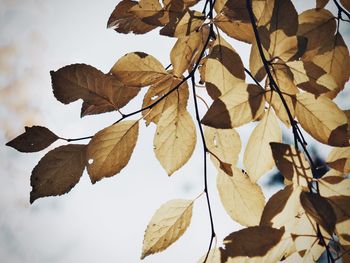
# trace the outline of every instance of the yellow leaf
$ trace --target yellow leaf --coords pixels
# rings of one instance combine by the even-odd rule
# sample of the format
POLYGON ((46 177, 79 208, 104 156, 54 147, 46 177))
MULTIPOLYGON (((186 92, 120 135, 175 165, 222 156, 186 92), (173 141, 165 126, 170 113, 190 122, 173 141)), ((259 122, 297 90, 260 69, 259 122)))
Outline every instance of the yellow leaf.
POLYGON ((125 55, 117 61, 111 69, 111 73, 124 83, 127 85, 140 87, 147 86, 153 84, 158 80, 168 74, 162 65, 157 59, 150 55, 146 54, 142 52, 133 52, 125 55))
POLYGON ((234 168, 232 176, 229 176, 222 172, 219 172, 217 179, 217 186, 221 201, 226 211, 232 219, 242 225, 246 226, 250 226, 259 225, 260 220, 264 207, 265 203, 265 199, 260 186, 253 182, 237 168, 234 168))
MULTIPOLYGON (((253 42, 251 49, 249 61, 249 67, 250 71, 255 78, 259 81, 262 81, 266 75, 266 73, 262 59, 261 59, 257 44, 256 42, 253 42)), ((264 47, 262 47, 266 58, 270 60, 270 56, 264 47)))
POLYGON ((231 90, 238 84, 244 83, 245 78, 244 67, 242 62, 239 56, 229 43, 224 40, 223 38, 218 35, 214 43, 210 53, 205 63, 205 71, 204 80, 206 83, 206 87, 210 96, 215 99, 231 90))
POLYGON ((211 155, 211 159, 214 164, 217 168, 220 168, 220 163, 217 158, 222 162, 235 166, 238 160, 239 155, 241 148, 241 141, 238 133, 233 129, 217 129, 209 127, 205 127, 204 132, 205 139, 207 147, 210 152, 216 156, 211 155))
POLYGON ((251 84, 239 83, 232 89, 214 101, 210 108, 202 119, 202 123, 211 127, 227 129, 240 126, 258 118, 263 113, 264 109, 265 100, 263 95, 264 91, 259 86, 251 84))
POLYGON ((343 111, 341 111, 335 103, 328 98, 320 95, 317 99, 311 94, 307 93, 297 94, 296 115, 298 120, 303 128, 313 137, 320 142, 333 146, 339 146, 341 147, 349 145, 347 133, 347 118, 343 111))
POLYGON ((335 176, 331 175, 329 176, 324 176, 318 180, 319 184, 319 189, 321 196, 325 197, 340 196, 350 196, 350 180, 342 177, 340 176, 335 176))
MULTIPOLYGON (((146 125, 148 125, 152 122, 156 124, 158 123, 164 111, 170 107, 170 106, 175 105, 179 108, 184 109, 186 108, 189 95, 187 82, 184 82, 178 89, 170 94, 157 104, 153 106, 151 110, 146 110, 141 113, 146 121, 146 125)), ((156 83, 150 87, 144 97, 142 107, 146 107, 151 104, 160 99, 169 91, 180 83, 181 79, 175 77, 169 74, 156 83)))
POLYGON ((271 149, 269 143, 272 142, 280 142, 282 139, 282 131, 274 114, 272 110, 269 110, 264 116, 262 120, 259 123, 254 129, 248 141, 244 155, 243 162, 246 169, 251 180, 255 182, 264 174, 268 171, 274 166, 274 162, 271 149))
POLYGON ((74 144, 61 146, 49 152, 43 157, 32 171, 31 182, 32 190, 30 194, 30 203, 33 203, 37 199, 41 197, 61 195, 69 192, 79 181, 85 168, 85 155, 86 145, 74 144))
POLYGON ((123 121, 108 127, 96 133, 89 143, 87 149, 87 169, 92 183, 95 183, 105 177, 110 177, 118 173, 127 165, 137 141, 138 133, 138 121, 133 121, 123 121))
POLYGON ((191 200, 176 199, 167 202, 160 207, 155 213, 151 219, 146 229, 143 244, 141 259, 145 258, 147 256, 164 250, 167 248, 182 236, 189 225, 191 221, 193 205, 193 201, 191 200))
POLYGON ((191 70, 191 66, 195 63, 203 49, 206 41, 208 37, 209 31, 207 27, 203 27, 200 31, 196 32, 192 32, 189 36, 185 36, 181 38, 179 38, 172 49, 170 53, 170 58, 173 69, 173 75, 178 76, 176 77, 181 77, 184 72, 188 69, 191 70))
POLYGON ((343 173, 350 173, 350 147, 344 147, 340 148, 334 148, 328 156, 326 162, 327 160, 327 165, 334 169, 343 173))
POLYGON ((190 114, 184 109, 179 109, 176 105, 172 105, 163 113, 159 121, 154 139, 154 151, 158 160, 169 175, 171 175, 188 161, 194 150, 196 142, 196 129, 190 114))

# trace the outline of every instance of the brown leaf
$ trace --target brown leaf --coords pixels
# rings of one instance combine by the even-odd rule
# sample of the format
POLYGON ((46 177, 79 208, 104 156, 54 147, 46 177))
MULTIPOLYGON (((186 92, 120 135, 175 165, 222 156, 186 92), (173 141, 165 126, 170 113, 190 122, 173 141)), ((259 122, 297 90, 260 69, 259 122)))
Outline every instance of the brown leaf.
MULTIPOLYGON (((260 82, 261 81, 265 78, 266 74, 266 73, 262 59, 261 59, 257 44, 256 42, 253 42, 251 49, 249 61, 249 67, 250 71, 255 78, 256 79, 260 82)), ((270 59, 269 54, 265 48, 263 47, 262 47, 264 54, 266 58, 270 59)))
POLYGON ((343 173, 350 173, 350 147, 344 147, 340 148, 334 148, 328 156, 326 162, 327 160, 327 165, 334 169, 343 173))
POLYGON ((347 118, 343 111, 341 111, 335 103, 326 97, 322 96, 315 98, 312 94, 306 93, 297 94, 296 115, 302 127, 313 137, 320 142, 333 146, 345 147, 349 145, 347 133, 347 118))
POLYGON ((316 0, 316 8, 319 9, 323 8, 328 4, 329 0, 316 0))
POLYGON ((156 16, 161 9, 161 5, 160 5, 158 0, 140 0, 139 2, 130 0, 121 0, 116 7, 110 16, 107 25, 108 28, 114 28, 115 31, 126 34, 132 32, 136 34, 144 34, 154 29, 158 26, 156 25, 145 22, 145 18, 150 17, 156 16))
POLYGON ((264 208, 265 203, 265 199, 260 186, 255 183, 251 182, 248 176, 244 175, 238 168, 234 168, 232 177, 220 171, 217 178, 217 187, 220 197, 222 203, 226 211, 232 219, 242 225, 247 226, 251 226, 258 225, 264 208))
POLYGON ((349 12, 350 12, 350 1, 348 0, 340 0, 341 3, 344 8, 349 12))
POLYGON ((320 193, 323 197, 342 196, 350 196, 350 180, 342 177, 340 176, 335 176, 333 175, 327 176, 326 175, 324 176, 318 180, 319 184, 319 189, 320 193))
POLYGON ((310 183, 313 177, 312 172, 310 166, 305 157, 303 153, 296 149, 291 145, 279 143, 272 142, 270 144, 272 151, 273 157, 275 161, 277 167, 286 179, 292 181, 301 186, 308 187, 308 183, 310 183))
POLYGON ((137 141, 138 133, 138 121, 123 121, 108 127, 96 133, 89 143, 87 149, 86 159, 88 163, 86 167, 92 183, 95 183, 105 177, 110 177, 120 172, 128 163, 137 141))
POLYGON ((64 67, 56 71, 51 71, 52 84, 53 92, 57 100, 65 104, 73 102, 80 99, 84 101, 82 108, 81 115, 82 117, 87 115, 107 112, 115 110, 123 107, 133 98, 138 94, 140 88, 132 87, 128 87, 113 76, 106 74, 91 66, 83 64, 73 64, 64 67))
POLYGON ((263 113, 264 109, 265 100, 263 95, 264 91, 259 86, 251 84, 239 83, 232 89, 215 100, 203 118, 202 123, 210 127, 226 129, 240 126, 258 118, 263 113))
POLYGON ((246 169, 251 180, 255 182, 264 174, 268 171, 274 166, 274 162, 270 146, 270 142, 280 142, 282 139, 282 131, 279 125, 276 117, 272 110, 270 109, 259 123, 254 129, 249 138, 244 155, 243 162, 246 169))
POLYGON ((178 76, 176 77, 181 77, 184 72, 188 69, 191 70, 191 66, 195 63, 203 49, 206 41, 208 37, 209 31, 207 27, 203 27, 199 32, 193 32, 188 36, 183 37, 178 39, 170 53, 170 58, 173 69, 173 75, 178 76))
POLYGON ((296 10, 291 0, 289 0, 280 1, 274 0, 276 1, 270 1, 275 3, 274 4, 271 19, 267 27, 268 28, 270 33, 280 29, 281 30, 288 36, 292 36, 296 34, 298 27, 298 15, 296 10))
POLYGON ((142 52, 133 52, 125 55, 117 61, 111 69, 111 73, 127 85, 131 86, 142 87, 154 84, 155 83, 166 75, 168 74, 162 65, 157 59, 152 56, 142 52))
POLYGON ((308 215, 309 215, 329 233, 329 235, 332 235, 334 231, 336 222, 336 216, 334 212, 332 207, 327 200, 318 194, 303 191, 300 196, 300 201, 302 206, 305 210, 308 215))
POLYGON ((238 84, 244 83, 245 78, 244 67, 240 57, 228 42, 218 35, 208 56, 205 63, 205 70, 204 79, 208 93, 212 99, 216 99, 220 96, 226 93, 230 90, 234 88, 238 84))
POLYGON ((179 109, 176 105, 172 105, 163 113, 158 123, 157 129, 154 138, 154 151, 158 160, 169 175, 170 176, 187 162, 191 156, 194 150, 196 142, 196 130, 192 119, 189 113, 184 109, 179 109))
POLYGON ((6 143, 6 146, 9 146, 21 152, 35 152, 43 150, 57 140, 59 137, 45 127, 39 126, 33 126, 31 127, 25 127, 25 132, 18 136, 12 140, 6 143))
POLYGON ((85 155, 86 145, 74 144, 61 146, 47 153, 39 162, 32 171, 31 182, 32 190, 30 194, 30 203, 33 203, 37 199, 41 197, 61 195, 69 192, 79 181, 85 168, 86 163, 85 160, 85 155))
POLYGON ((164 250, 167 248, 182 236, 188 227, 191 221, 193 205, 193 200, 176 199, 167 202, 160 207, 155 213, 151 219, 146 229, 143 244, 141 259, 143 259, 147 256, 164 250))
MULTIPOLYGON (((157 104, 153 106, 151 110, 146 110, 142 112, 142 114, 146 122, 146 125, 148 125, 152 122, 157 124, 162 115, 170 106, 174 105, 182 109, 186 109, 189 94, 187 82, 184 82, 178 89, 170 94, 157 104)), ((181 79, 175 77, 169 74, 159 81, 150 87, 144 97, 142 108, 146 107, 151 104, 160 99, 168 92, 180 83, 181 79)))

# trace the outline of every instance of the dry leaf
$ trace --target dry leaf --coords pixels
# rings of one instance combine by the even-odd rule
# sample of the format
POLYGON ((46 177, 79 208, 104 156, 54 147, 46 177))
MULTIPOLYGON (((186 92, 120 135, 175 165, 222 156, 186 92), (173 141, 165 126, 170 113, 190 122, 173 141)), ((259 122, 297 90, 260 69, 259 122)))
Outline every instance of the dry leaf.
POLYGON ((176 199, 169 201, 161 206, 155 213, 151 219, 146 229, 143 244, 141 259, 145 258, 147 256, 164 250, 167 248, 183 235, 185 231, 189 225, 191 221, 193 205, 193 201, 191 200, 176 199))
POLYGON ((319 9, 323 8, 328 4, 329 0, 316 0, 316 8, 319 9))
POLYGON ((329 175, 331 176, 324 176, 318 180, 319 184, 319 191, 321 195, 321 196, 325 197, 340 196, 350 196, 350 180, 339 176, 329 175))
POLYGON ((162 65, 157 59, 152 56, 142 52, 133 52, 125 55, 117 61, 111 69, 111 73, 127 85, 132 86, 141 87, 151 85, 155 83, 166 75, 168 74, 162 65))
POLYGON ((350 12, 350 1, 348 0, 340 0, 341 3, 344 8, 349 12, 350 12))
POLYGON ((86 159, 88 163, 86 167, 92 183, 95 183, 105 177, 110 177, 120 172, 128 163, 136 143, 138 135, 138 121, 123 121, 108 127, 96 133, 89 143, 87 149, 86 159))
POLYGON ((263 95, 264 91, 259 86, 251 84, 239 83, 232 89, 215 100, 203 118, 202 123, 211 127, 227 129, 240 126, 258 118, 263 113, 265 100, 263 95))
POLYGON ((268 171, 274 166, 274 162, 269 142, 281 142, 282 138, 282 131, 279 125, 276 117, 272 110, 270 109, 259 123, 254 129, 249 138, 244 155, 243 162, 246 169, 251 180, 255 182, 264 174, 268 171))
POLYGON ((45 127, 39 126, 33 126, 31 127, 25 127, 25 132, 15 138, 7 143, 6 142, 6 146, 9 146, 21 152, 35 152, 40 151, 46 148, 58 139, 60 138, 45 127))
MULTIPOLYGON (((177 90, 173 92, 163 99, 159 103, 152 107, 152 109, 143 111, 142 114, 146 122, 147 127, 151 122, 157 124, 163 113, 167 109, 171 106, 174 105, 181 109, 186 109, 189 94, 187 82, 185 82, 179 86, 177 90)), ((168 92, 180 83, 181 79, 175 77, 169 74, 162 79, 158 82, 150 87, 144 97, 142 108, 146 107, 165 96, 167 92, 168 92)))
POLYGON ((163 113, 159 121, 154 139, 154 151, 158 160, 169 175, 171 175, 188 161, 194 150, 196 142, 196 129, 190 114, 184 109, 178 108, 177 105, 172 105, 163 113))
POLYGON ((323 96, 316 98, 311 94, 307 93, 301 93, 296 96, 297 100, 296 109, 296 116, 302 127, 313 137, 320 142, 328 145, 341 147, 348 146, 349 144, 347 133, 347 118, 343 111, 341 111, 335 103, 328 98, 323 96))
POLYGON ((74 144, 61 146, 47 153, 39 162, 32 171, 31 182, 32 190, 30 194, 30 203, 33 203, 37 199, 41 197, 61 195, 67 193, 79 182, 86 165, 85 156, 86 145, 74 144))
POLYGON ((197 263, 203 263, 204 261, 207 263, 221 263, 221 251, 217 248, 215 248, 210 250, 206 261, 205 260, 207 253, 206 253, 199 259, 197 263))
POLYGON ((326 162, 327 160, 327 165, 334 169, 343 173, 350 173, 350 147, 344 147, 340 148, 334 148, 328 156, 326 162))
POLYGON ((229 176, 222 172, 219 172, 217 179, 217 186, 221 201, 226 211, 232 219, 242 225, 247 226, 251 226, 258 225, 265 205, 265 199, 260 186, 255 183, 251 182, 248 176, 244 175, 238 168, 234 168, 232 176, 229 176))

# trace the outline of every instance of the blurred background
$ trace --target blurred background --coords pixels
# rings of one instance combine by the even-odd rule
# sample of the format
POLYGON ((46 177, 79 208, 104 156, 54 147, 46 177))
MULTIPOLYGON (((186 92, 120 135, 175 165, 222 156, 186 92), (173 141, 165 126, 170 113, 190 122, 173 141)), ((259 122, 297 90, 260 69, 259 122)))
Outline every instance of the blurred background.
MULTIPOLYGON (((128 166, 119 174, 92 185, 86 173, 75 187, 67 195, 37 199, 32 206, 29 201, 31 171, 40 159, 49 150, 63 143, 58 141, 48 149, 38 153, 23 154, 5 146, 6 142, 24 132, 24 126, 40 125, 47 127, 61 137, 72 138, 88 136, 113 123, 119 116, 115 113, 80 118, 80 102, 64 105, 56 101, 52 93, 49 71, 74 63, 87 63, 107 73, 118 58, 129 52, 140 51, 153 55, 165 66, 169 64, 169 53, 176 39, 160 36, 157 29, 145 35, 123 35, 106 29, 107 19, 119 1, 47 0, 0 0, 0 144, 0 262, 12 263, 83 262, 87 263, 100 262, 139 262, 144 231, 154 212, 164 203, 171 199, 179 198, 194 199, 203 189, 202 145, 198 141, 196 149, 190 161, 170 178, 155 158, 152 145, 155 126, 146 127, 142 123, 137 145, 128 166)), ((164 252, 147 257, 143 262, 196 262, 206 251, 210 236, 209 218, 204 196, 195 202, 191 226, 181 238, 164 252)), ((219 241, 240 226, 231 220, 222 207, 216 191, 216 171, 209 163, 209 188, 212 201, 215 226, 219 241)), ((282 187, 277 171, 273 171, 258 182, 263 186, 266 198, 282 187)), ((249 46, 229 40, 242 57, 244 64, 248 66, 249 46)), ((141 107, 144 91, 121 111, 126 113, 141 107)), ((321 161, 327 155, 328 147, 311 143, 311 149, 321 161)), ((349 91, 339 94, 337 101, 342 109, 348 109, 349 91)), ((242 135, 249 133, 256 124, 250 124, 238 129, 244 146, 248 137, 242 135)), ((299 10, 314 7, 315 2, 298 0, 294 2, 299 10)), ((350 27, 341 26, 341 32, 349 44, 350 27)), ((292 131, 284 130, 284 137, 287 142, 292 131)), ((193 112, 193 101, 189 99, 189 110, 193 112)), ((243 151, 239 163, 241 168, 243 151)), ((205 108, 201 105, 203 114, 205 108)))

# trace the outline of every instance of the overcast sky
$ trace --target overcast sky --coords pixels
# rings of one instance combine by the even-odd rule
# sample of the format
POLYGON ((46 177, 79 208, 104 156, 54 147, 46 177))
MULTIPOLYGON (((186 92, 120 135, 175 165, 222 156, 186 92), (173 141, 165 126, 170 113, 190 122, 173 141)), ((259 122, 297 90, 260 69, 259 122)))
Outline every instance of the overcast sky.
MULTIPOLYGON (((12 263, 83 262, 89 263, 98 262, 139 262, 144 231, 152 215, 160 205, 171 199, 180 198, 194 199, 203 189, 202 145, 198 142, 193 158, 179 171, 169 178, 153 154, 152 145, 155 126, 146 127, 142 123, 136 148, 128 165, 120 174, 91 185, 86 172, 76 187, 69 193, 60 197, 40 198, 30 206, 29 201, 31 170, 46 152, 23 154, 7 147, 0 147, 0 258, 2 262, 12 263)), ((87 63, 107 73, 119 57, 131 51, 142 51, 153 55, 165 65, 169 65, 169 51, 176 40, 158 35, 158 30, 141 36, 116 34, 113 30, 106 30, 106 22, 118 1, 48 0, 0 0, 0 112, 1 120, 0 141, 2 145, 24 131, 23 126, 39 125, 46 126, 60 136, 73 138, 91 135, 114 122, 119 115, 112 113, 80 119, 80 102, 64 105, 56 101, 52 93, 49 71, 74 63, 87 63)), ((206 251, 210 236, 210 230, 208 214, 204 197, 196 201, 191 225, 184 235, 166 251, 146 258, 143 262, 196 262, 206 251)), ((210 164, 209 179, 215 225, 219 241, 239 227, 229 217, 221 206, 215 187, 216 172, 210 164)), ((247 66, 249 51, 247 46, 232 42, 247 66)), ((142 96, 122 111, 128 112, 141 106, 142 96)), ((242 134, 253 126, 247 125, 239 130, 242 134)), ((188 109, 193 109, 191 98, 188 109)), ((243 145, 248 140, 242 136, 243 145)), ((50 149, 63 143, 57 142, 50 149)), ((268 194, 278 189, 273 187, 268 194)), ((343 103, 342 108, 349 106, 343 103)))

